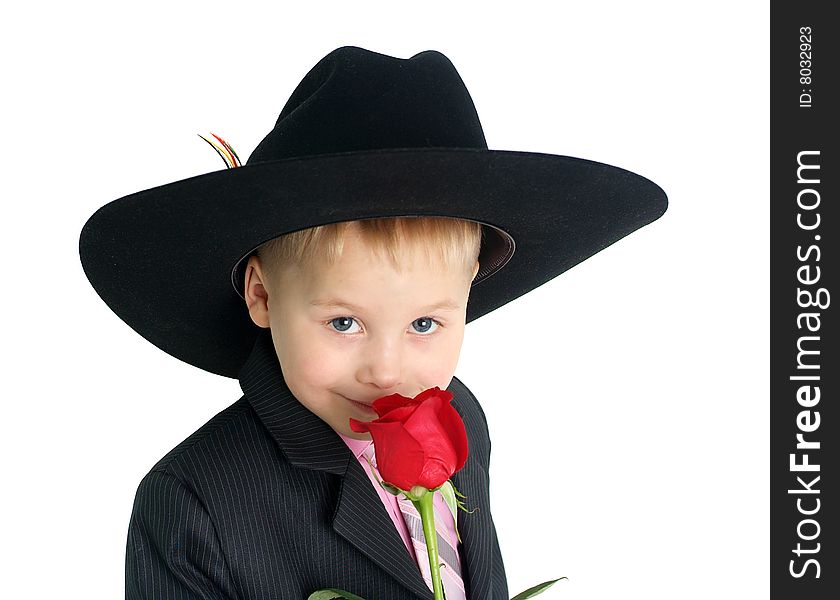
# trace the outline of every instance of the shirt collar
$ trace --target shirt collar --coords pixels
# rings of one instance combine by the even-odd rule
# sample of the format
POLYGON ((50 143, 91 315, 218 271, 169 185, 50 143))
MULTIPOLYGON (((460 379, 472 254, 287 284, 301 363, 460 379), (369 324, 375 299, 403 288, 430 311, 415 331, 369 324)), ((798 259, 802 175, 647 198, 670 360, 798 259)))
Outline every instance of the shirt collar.
POLYGON ((373 443, 372 440, 361 440, 355 439, 338 432, 336 432, 348 447, 356 458, 360 459, 365 450, 373 443))

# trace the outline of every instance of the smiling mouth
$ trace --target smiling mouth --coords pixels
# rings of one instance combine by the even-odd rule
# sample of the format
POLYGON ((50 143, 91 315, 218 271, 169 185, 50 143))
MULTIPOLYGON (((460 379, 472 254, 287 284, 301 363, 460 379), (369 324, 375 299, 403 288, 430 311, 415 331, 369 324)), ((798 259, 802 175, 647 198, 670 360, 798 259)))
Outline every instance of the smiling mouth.
POLYGON ((344 397, 347 401, 365 411, 371 413, 376 414, 376 412, 371 405, 369 405, 344 397))

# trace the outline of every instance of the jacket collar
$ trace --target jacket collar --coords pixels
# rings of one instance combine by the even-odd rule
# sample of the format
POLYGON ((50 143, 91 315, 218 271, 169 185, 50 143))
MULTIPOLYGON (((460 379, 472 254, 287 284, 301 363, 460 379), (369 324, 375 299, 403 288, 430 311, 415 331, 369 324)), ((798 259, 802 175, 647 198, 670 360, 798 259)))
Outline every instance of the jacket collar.
MULTIPOLYGON (((295 467, 326 472, 342 477, 342 486, 333 515, 333 529, 408 589, 425 600, 433 600, 433 595, 425 583, 368 477, 348 446, 333 429, 296 399, 286 385, 269 330, 264 328, 258 335, 250 356, 240 370, 239 379, 243 392, 287 460, 295 467), (359 514, 366 515, 366 523, 358 523, 359 514)), ((451 478, 459 491, 467 496, 467 506, 481 508, 470 515, 458 510, 458 526, 463 538, 462 559, 467 565, 465 580, 468 597, 478 600, 490 597, 491 554, 489 504, 484 469, 468 457, 467 465, 451 478), (469 573, 484 573, 471 584, 469 573)), ((457 389, 449 386, 455 395, 452 404, 460 414, 457 389)))
POLYGON ((240 386, 259 417, 279 446, 287 460, 294 466, 327 472, 337 475, 344 475, 351 457, 348 448, 332 428, 297 400, 286 385, 269 330, 264 328, 258 335, 251 354, 239 372, 240 386))

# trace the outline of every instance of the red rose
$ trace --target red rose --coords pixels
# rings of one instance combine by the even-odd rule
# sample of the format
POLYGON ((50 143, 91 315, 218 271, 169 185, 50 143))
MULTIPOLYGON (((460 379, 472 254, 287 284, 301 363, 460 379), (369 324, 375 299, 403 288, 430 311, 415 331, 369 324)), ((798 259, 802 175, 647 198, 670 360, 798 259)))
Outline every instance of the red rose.
POLYGON ((370 432, 374 443, 377 465, 383 481, 406 491, 417 485, 431 490, 439 487, 464 466, 468 453, 468 445, 465 427, 459 414, 450 404, 454 394, 435 386, 422 392, 412 399, 396 394, 376 399, 372 406, 380 418, 367 423, 350 418, 350 428, 357 433, 370 432))

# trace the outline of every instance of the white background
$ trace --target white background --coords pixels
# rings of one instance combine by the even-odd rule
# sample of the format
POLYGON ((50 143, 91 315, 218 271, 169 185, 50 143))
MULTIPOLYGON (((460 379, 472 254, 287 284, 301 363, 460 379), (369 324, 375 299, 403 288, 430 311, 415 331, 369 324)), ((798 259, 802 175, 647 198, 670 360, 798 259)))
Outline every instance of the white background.
POLYGON ((4 598, 122 598, 127 527, 137 484, 158 458, 242 395, 237 382, 195 369, 164 354, 123 324, 97 296, 82 273, 77 237, 85 221, 99 206, 129 193, 225 167, 198 135, 213 131, 231 142, 244 160, 273 125, 286 99, 309 68, 332 49, 349 44, 404 58, 426 49, 440 50, 452 60, 472 94, 490 147, 578 156, 624 167, 656 181, 670 196, 666 215, 522 298, 469 325, 457 373, 485 406, 493 443, 490 494, 512 595, 540 581, 568 575, 541 597, 572 600, 618 598, 766 598, 769 594, 769 372, 769 14, 764 2, 545 2, 514 10, 509 3, 322 2, 318 3, 203 2, 32 2, 4 10, 2 44, 2 226, 3 295, 2 536, 4 598))

